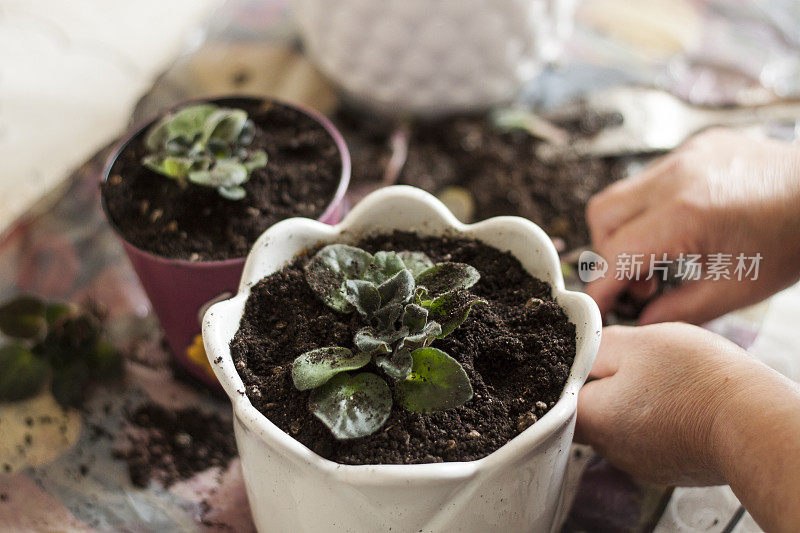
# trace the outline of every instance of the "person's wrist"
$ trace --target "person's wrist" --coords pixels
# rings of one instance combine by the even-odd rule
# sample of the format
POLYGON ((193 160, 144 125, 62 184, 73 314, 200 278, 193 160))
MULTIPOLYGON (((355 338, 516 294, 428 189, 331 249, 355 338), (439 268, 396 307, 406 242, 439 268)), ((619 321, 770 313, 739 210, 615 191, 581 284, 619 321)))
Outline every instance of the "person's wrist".
POLYGON ((741 362, 729 373, 721 390, 717 392, 721 400, 713 415, 708 443, 710 460, 713 468, 726 483, 733 484, 738 480, 734 478, 742 469, 737 468, 742 456, 752 443, 753 433, 760 431, 761 423, 770 406, 774 389, 774 377, 768 367, 755 360, 741 362))

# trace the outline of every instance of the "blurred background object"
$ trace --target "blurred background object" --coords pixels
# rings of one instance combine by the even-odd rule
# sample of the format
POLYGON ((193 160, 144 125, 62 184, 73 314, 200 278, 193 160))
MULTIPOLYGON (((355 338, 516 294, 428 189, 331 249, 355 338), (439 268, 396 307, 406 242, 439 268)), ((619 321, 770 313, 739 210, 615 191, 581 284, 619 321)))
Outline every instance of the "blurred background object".
POLYGON ((523 84, 540 71, 545 62, 556 57, 570 30, 575 0, 398 0, 297 0, 293 6, 298 29, 309 54, 322 70, 350 96, 381 110, 398 114, 440 115, 452 112, 485 109, 493 105, 508 102, 518 95, 523 84))
POLYGON ((53 188, 73 169, 122 132, 129 122, 131 108, 176 56, 202 40, 202 24, 220 0, 142 0, 135 2, 116 0, 97 2, 93 0, 1 0, 0 5, 0 157, 4 165, 0 173, 0 231, 20 215, 45 192, 53 188))

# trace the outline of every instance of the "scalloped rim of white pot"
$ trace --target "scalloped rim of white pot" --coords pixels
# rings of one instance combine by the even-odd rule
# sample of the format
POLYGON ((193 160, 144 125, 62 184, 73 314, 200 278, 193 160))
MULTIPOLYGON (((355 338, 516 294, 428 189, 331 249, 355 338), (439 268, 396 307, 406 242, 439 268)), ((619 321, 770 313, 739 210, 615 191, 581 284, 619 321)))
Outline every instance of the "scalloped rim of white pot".
POLYGON ((235 414, 248 429, 271 443, 287 459, 315 467, 340 481, 362 485, 376 485, 400 481, 427 481, 445 478, 469 478, 498 464, 520 459, 527 451, 545 440, 567 422, 577 408, 577 394, 587 377, 600 343, 602 325, 600 313, 594 301, 585 294, 565 289, 558 254, 550 239, 540 227, 525 218, 507 216, 491 218, 474 224, 463 224, 435 197, 417 188, 400 185, 380 189, 365 197, 338 225, 332 226, 306 218, 290 218, 275 224, 259 237, 247 258, 238 294, 233 298, 213 304, 203 318, 203 336, 208 359, 216 375, 232 402, 235 414), (540 272, 533 274, 553 285, 553 295, 576 325, 577 341, 576 355, 564 389, 558 401, 544 416, 520 434, 489 455, 475 461, 414 464, 343 465, 321 457, 280 429, 254 407, 245 393, 245 387, 234 365, 228 344, 238 329, 251 286, 282 267, 295 256, 297 251, 325 242, 350 242, 370 232, 359 229, 359 222, 377 212, 410 203, 423 204, 429 215, 428 219, 419 221, 419 227, 395 229, 425 232, 424 226, 445 228, 430 234, 460 235, 467 237, 486 232, 508 232, 522 234, 528 239, 531 257, 523 258, 512 252, 529 272, 536 266, 540 272), (289 254, 272 252, 281 239, 298 238, 305 244, 289 254), (574 320, 575 316, 581 316, 579 323, 574 320))

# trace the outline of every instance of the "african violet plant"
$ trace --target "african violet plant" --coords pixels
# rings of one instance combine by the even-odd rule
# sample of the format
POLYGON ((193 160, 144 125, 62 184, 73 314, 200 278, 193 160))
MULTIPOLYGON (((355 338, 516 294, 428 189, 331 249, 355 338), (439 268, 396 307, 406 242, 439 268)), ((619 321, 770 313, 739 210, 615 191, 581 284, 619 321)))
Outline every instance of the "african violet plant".
POLYGON ((267 154, 262 150, 251 151, 247 147, 254 139, 255 127, 245 111, 239 109, 223 108, 207 103, 185 107, 162 118, 149 129, 144 140, 148 153, 141 161, 144 166, 169 178, 176 179, 184 188, 189 182, 202 186, 216 188, 220 195, 231 200, 240 200, 247 194, 242 185, 248 181, 253 170, 266 166, 267 154))
POLYGON ((363 368, 372 363, 394 382, 395 401, 407 409, 418 412, 432 412, 458 407, 472 398, 473 391, 467 374, 457 361, 431 344, 453 332, 467 317, 472 306, 482 300, 468 291, 480 278, 478 271, 467 264, 450 262, 435 264, 422 252, 378 252, 374 255, 353 246, 336 244, 323 247, 306 265, 305 272, 307 283, 329 308, 344 313, 357 312, 363 320, 363 327, 356 332, 353 341, 355 350, 343 347, 326 347, 308 351, 295 359, 292 369, 293 383, 298 390, 311 390, 309 405, 311 412, 321 420, 339 440, 365 436, 376 432, 389 418, 393 403, 392 393, 384 378, 374 372, 348 373, 363 368))
POLYGON ((46 302, 33 296, 21 295, 0 305, 0 329, 5 341, 0 346, 0 401, 14 401, 24 399, 37 394, 49 377, 51 392, 60 405, 79 406, 84 399, 89 381, 119 377, 123 371, 123 361, 121 355, 103 335, 100 321, 95 315, 74 305, 56 302, 46 302))

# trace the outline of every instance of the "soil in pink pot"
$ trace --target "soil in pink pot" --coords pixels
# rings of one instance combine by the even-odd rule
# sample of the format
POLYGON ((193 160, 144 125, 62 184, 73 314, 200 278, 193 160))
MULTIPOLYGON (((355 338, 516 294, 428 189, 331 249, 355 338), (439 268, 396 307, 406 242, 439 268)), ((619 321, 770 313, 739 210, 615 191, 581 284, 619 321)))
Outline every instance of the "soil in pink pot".
POLYGON ((256 125, 255 137, 248 148, 265 150, 268 158, 266 166, 253 171, 248 182, 244 186, 247 195, 241 200, 231 201, 220 196, 214 188, 195 186, 181 187, 179 183, 144 167, 141 162, 147 151, 141 135, 133 139, 115 162, 102 189, 110 218, 126 240, 138 248, 162 257, 195 261, 219 260, 244 257, 257 237, 271 225, 283 219, 298 216, 315 219, 320 217, 335 196, 342 173, 342 159, 335 140, 325 128, 311 117, 294 108, 273 102, 257 103, 243 98, 238 104, 235 100, 226 100, 222 106, 244 109, 256 125))

